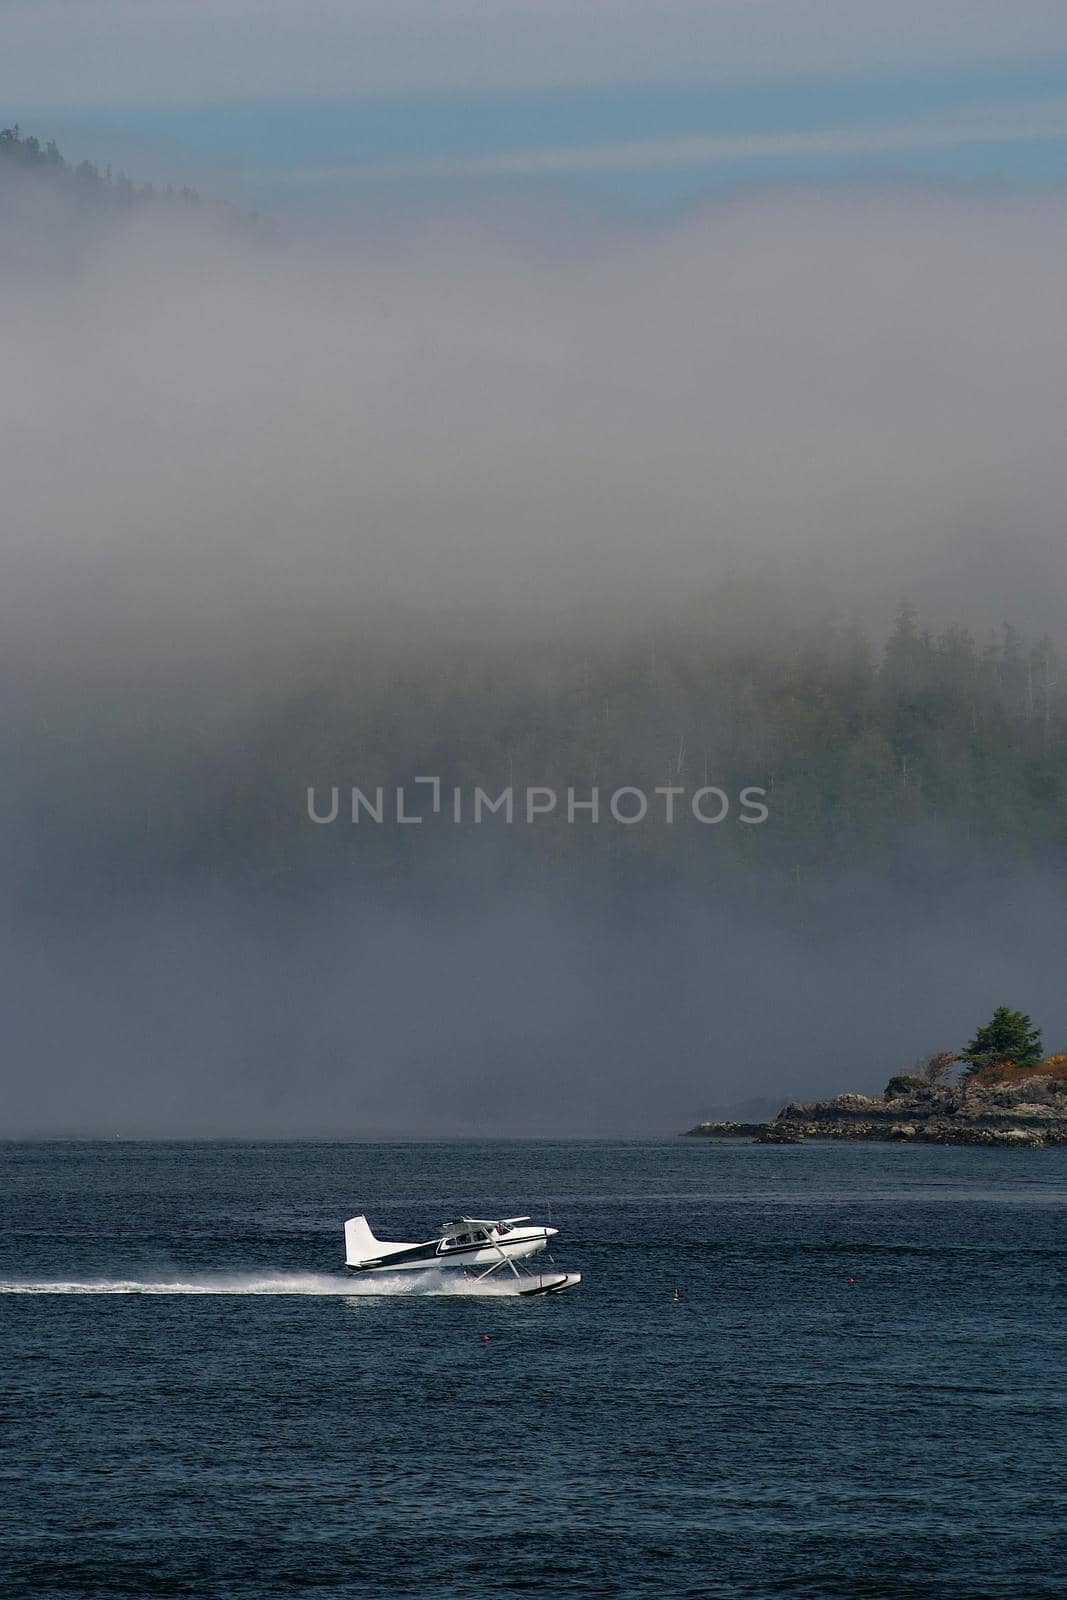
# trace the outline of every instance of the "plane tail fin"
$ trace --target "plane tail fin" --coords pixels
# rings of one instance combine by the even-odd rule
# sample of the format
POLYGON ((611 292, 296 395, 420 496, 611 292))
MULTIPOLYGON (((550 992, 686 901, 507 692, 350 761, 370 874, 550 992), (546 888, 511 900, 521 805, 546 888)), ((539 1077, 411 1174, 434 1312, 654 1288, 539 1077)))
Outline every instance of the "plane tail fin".
POLYGON ((346 1257, 346 1265, 357 1266, 364 1261, 380 1257, 384 1249, 390 1248, 382 1242, 375 1238, 364 1214, 362 1213, 344 1222, 346 1257))

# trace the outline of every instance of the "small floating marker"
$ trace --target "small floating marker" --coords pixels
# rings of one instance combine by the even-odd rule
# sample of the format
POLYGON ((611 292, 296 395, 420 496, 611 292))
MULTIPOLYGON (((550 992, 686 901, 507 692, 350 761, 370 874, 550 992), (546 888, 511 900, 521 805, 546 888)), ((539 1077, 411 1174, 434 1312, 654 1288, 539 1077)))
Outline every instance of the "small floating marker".
POLYGON ((856 1277, 849 1275, 847 1281, 849 1286, 855 1286, 857 1281, 856 1277))
POLYGON ((672 1295, 672 1302, 680 1302, 682 1297, 680 1289, 674 1288, 672 1295))
POLYGON ((491 1341, 491 1336, 484 1332, 481 1336, 481 1341, 483 1344, 491 1341))

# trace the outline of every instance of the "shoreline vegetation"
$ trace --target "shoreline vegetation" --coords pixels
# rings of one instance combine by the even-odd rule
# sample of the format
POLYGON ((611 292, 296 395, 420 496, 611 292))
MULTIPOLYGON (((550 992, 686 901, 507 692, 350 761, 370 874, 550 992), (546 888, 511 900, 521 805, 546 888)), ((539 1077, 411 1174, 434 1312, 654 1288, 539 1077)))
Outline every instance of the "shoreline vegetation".
POLYGON ((726 1121, 699 1123, 685 1132, 686 1137, 747 1138, 762 1144, 800 1143, 806 1139, 834 1139, 1039 1148, 1067 1144, 1067 1054, 1042 1055, 1041 1033, 1026 1014, 998 1006, 990 1021, 961 1052, 939 1051, 918 1065, 918 1071, 893 1075, 880 1099, 848 1091, 827 1099, 787 1103, 772 1121, 761 1123, 726 1121), (959 1062, 964 1070, 957 1082, 948 1082, 959 1062))

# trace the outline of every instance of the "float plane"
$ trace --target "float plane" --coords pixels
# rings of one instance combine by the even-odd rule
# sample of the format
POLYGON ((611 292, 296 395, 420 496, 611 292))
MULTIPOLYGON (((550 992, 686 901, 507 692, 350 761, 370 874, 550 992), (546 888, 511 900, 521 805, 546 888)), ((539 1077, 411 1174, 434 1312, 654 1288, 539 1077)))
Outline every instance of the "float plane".
POLYGON ((527 1267, 520 1271, 516 1264, 546 1250, 550 1239, 559 1233, 555 1227, 532 1224, 530 1217, 513 1217, 496 1220, 461 1217, 443 1224, 438 1235, 419 1244, 376 1239, 364 1214, 359 1214, 345 1222, 346 1267, 353 1272, 390 1272, 450 1268, 459 1268, 478 1282, 503 1269, 509 1269, 518 1281, 520 1295, 553 1294, 576 1285, 582 1280, 579 1273, 535 1273, 527 1267))

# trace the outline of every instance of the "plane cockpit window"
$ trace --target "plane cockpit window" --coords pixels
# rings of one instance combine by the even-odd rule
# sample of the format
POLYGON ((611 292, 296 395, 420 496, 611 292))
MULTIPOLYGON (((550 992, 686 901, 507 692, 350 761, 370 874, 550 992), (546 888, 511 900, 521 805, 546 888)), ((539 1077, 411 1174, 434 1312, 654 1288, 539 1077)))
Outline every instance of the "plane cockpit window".
POLYGON ((489 1236, 483 1228, 475 1231, 446 1237, 442 1240, 440 1248, 445 1249, 452 1249, 467 1246, 474 1244, 488 1242, 489 1236))

